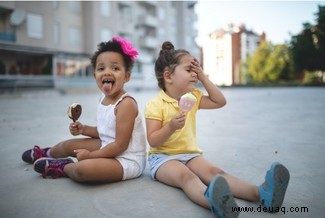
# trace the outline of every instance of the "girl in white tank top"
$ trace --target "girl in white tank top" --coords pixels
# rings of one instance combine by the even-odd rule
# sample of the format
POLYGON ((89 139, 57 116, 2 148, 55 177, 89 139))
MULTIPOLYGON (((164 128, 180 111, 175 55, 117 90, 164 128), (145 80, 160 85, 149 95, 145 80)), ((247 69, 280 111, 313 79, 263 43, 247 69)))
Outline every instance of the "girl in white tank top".
POLYGON ((124 89, 124 84, 130 80, 132 68, 138 53, 129 41, 115 36, 113 39, 107 42, 103 42, 98 45, 98 49, 91 58, 91 62, 94 72, 94 77, 98 87, 103 94, 99 104, 97 114, 98 126, 92 126, 84 125, 78 121, 72 122, 69 127, 72 135, 82 135, 87 137, 63 141, 52 147, 44 148, 37 146, 24 152, 22 158, 25 162, 34 163, 34 168, 36 172, 41 173, 44 177, 51 176, 52 178, 63 177, 68 177, 76 181, 83 182, 114 182, 139 177, 142 173, 146 164, 146 144, 145 133, 137 103, 124 89), (77 163, 68 156, 73 156, 77 158, 77 163))

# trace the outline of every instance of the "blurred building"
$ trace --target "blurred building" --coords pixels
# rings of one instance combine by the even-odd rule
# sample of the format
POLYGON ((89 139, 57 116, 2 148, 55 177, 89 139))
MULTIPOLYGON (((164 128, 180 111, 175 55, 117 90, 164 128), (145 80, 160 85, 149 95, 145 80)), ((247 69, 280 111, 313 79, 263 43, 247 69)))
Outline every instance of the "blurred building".
POLYGON ((203 46, 203 65, 204 71, 209 77, 212 82, 218 85, 224 85, 226 86, 242 84, 246 84, 245 75, 241 75, 241 64, 246 61, 248 55, 252 55, 262 41, 266 39, 265 33, 259 34, 249 30, 248 31, 244 25, 237 26, 230 24, 226 28, 220 29, 210 34, 208 39, 203 46))
POLYGON ((116 35, 124 37, 131 41, 138 50, 140 54, 133 71, 133 77, 138 79, 142 87, 148 84, 156 85, 154 75, 154 62, 159 52, 161 44, 168 39, 178 48, 184 48, 190 51, 196 57, 200 57, 200 51, 195 42, 197 35, 197 30, 194 25, 198 19, 194 9, 196 1, 30 1, 0 1, 0 87, 35 86, 50 86, 54 87, 94 85, 89 58, 96 49, 99 42, 106 41, 116 35))

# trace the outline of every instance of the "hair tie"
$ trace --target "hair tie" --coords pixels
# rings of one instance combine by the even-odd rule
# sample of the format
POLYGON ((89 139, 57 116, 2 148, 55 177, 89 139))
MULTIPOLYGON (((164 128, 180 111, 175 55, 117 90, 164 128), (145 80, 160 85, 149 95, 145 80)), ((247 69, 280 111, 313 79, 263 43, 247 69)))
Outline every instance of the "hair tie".
POLYGON ((122 38, 118 36, 114 36, 116 37, 113 37, 113 40, 118 42, 120 45, 122 49, 124 54, 128 55, 131 59, 132 62, 135 62, 136 58, 137 57, 139 53, 138 52, 132 45, 132 43, 127 40, 122 38))

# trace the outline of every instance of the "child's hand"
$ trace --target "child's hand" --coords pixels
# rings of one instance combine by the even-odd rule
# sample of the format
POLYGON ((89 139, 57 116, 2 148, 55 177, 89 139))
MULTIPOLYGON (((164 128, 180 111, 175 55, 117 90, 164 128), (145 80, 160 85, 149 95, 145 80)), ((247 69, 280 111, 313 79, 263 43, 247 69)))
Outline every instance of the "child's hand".
POLYGON ((176 115, 172 118, 169 124, 172 130, 175 131, 175 130, 183 128, 185 124, 186 116, 185 118, 185 113, 181 113, 183 114, 176 115))
POLYGON ((191 68, 197 75, 198 80, 202 81, 203 78, 205 78, 205 76, 203 72, 203 69, 202 69, 200 64, 198 60, 194 58, 191 62, 191 68))
POLYGON ((80 122, 76 121, 76 122, 71 123, 69 127, 70 133, 75 136, 78 135, 79 135, 83 133, 83 129, 84 127, 80 122))
POLYGON ((85 149, 77 149, 73 151, 76 153, 76 157, 78 160, 79 161, 86 159, 90 159, 89 158, 90 151, 89 151, 85 149))

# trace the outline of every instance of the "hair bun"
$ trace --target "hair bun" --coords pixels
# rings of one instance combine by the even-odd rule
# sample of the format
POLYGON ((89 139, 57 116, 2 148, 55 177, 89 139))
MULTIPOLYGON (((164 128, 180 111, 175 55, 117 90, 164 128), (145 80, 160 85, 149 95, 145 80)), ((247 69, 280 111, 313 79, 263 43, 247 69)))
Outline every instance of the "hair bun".
POLYGON ((165 41, 162 45, 162 50, 174 50, 174 46, 171 42, 167 41, 165 41))
POLYGON ((161 56, 164 52, 172 51, 174 50, 174 46, 171 42, 167 41, 165 41, 162 45, 160 53, 161 56))

